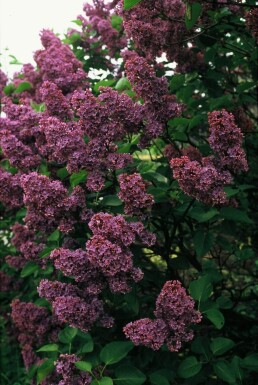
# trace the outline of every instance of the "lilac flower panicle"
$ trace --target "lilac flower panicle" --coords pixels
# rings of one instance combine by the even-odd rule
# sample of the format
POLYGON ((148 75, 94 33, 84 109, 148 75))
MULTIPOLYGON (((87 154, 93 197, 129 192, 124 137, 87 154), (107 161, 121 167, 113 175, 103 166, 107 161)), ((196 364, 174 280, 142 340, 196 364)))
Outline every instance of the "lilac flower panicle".
POLYGON ((222 166, 227 168, 230 172, 239 173, 248 170, 248 166, 245 153, 241 146, 243 139, 243 135, 241 132, 240 128, 236 126, 233 114, 228 112, 224 109, 221 111, 215 111, 208 113, 208 118, 210 127, 210 131, 209 142, 212 149, 219 158, 222 166))
POLYGON ((75 296, 59 296, 61 297, 56 297, 52 304, 54 314, 56 315, 60 322, 68 323, 72 327, 78 328, 85 332, 88 332, 96 322, 101 320, 104 315, 103 302, 96 297, 90 297, 86 300, 75 296))
POLYGON ((5 73, 0 69, 0 97, 1 99, 4 95, 4 92, 3 91, 7 83, 8 79, 5 73))
POLYGON ((33 152, 30 146, 24 144, 14 135, 5 130, 0 131, 0 145, 4 155, 9 160, 11 165, 23 171, 30 170, 37 167, 41 164, 41 157, 37 154, 33 152))
POLYGON ((127 338, 129 338, 136 346, 141 345, 148 347, 154 350, 157 350, 161 348, 169 334, 169 330, 166 324, 163 320, 159 319, 155 320, 152 320, 148 318, 143 318, 145 319, 140 319, 136 321, 128 323, 123 330, 127 338))
POLYGON ((258 22, 258 9, 256 8, 254 8, 252 9, 246 13, 245 17, 246 21, 246 25, 248 29, 249 29, 253 36, 256 40, 258 43, 258 26, 257 28, 258 22))
POLYGON ((87 372, 79 371, 74 364, 81 359, 74 354, 60 354, 59 358, 58 359, 55 363, 57 373, 62 376, 63 380, 62 380, 57 384, 60 385, 71 385, 69 384, 78 385, 89 385, 92 383, 92 379, 91 375, 87 372))
POLYGON ((12 174, 4 170, 0 167, 0 200, 3 204, 5 206, 9 209, 13 209, 21 207, 23 203, 23 192, 21 186, 21 179, 20 174, 16 174, 12 175, 12 174))
POLYGON ((80 291, 76 285, 64 283, 57 281, 51 281, 47 279, 42 279, 37 289, 39 296, 46 298, 51 304, 55 299, 57 297, 69 295, 67 296, 75 296, 75 297, 79 295, 80 291))
POLYGON ((200 322, 202 317, 200 312, 194 309, 194 301, 186 292, 179 281, 167 281, 163 287, 156 301, 156 309, 154 312, 156 319, 152 320, 148 318, 141 319, 127 324, 123 329, 126 336, 136 345, 143 345, 151 348, 154 350, 158 350, 166 342, 170 351, 178 351, 181 347, 183 342, 191 341, 193 337, 193 332, 189 328, 191 324, 195 324, 200 322))
POLYGON ((59 118, 63 121, 72 119, 73 115, 72 111, 68 102, 64 96, 62 92, 55 83, 49 81, 45 81, 42 85, 40 89, 40 93, 42 101, 46 104, 47 113, 51 116, 55 116, 59 118))
POLYGON ((147 183, 142 179, 141 174, 135 173, 130 175, 126 174, 120 174, 118 178, 119 182, 120 190, 118 196, 125 204, 124 210, 126 214, 135 215, 141 215, 143 209, 146 210, 150 210, 154 202, 153 196, 151 194, 147 194, 146 191, 147 183))
POLYGON ((82 63, 77 59, 68 45, 62 43, 60 39, 55 34, 49 30, 43 30, 41 34, 41 39, 44 49, 36 51, 34 55, 34 59, 39 67, 39 73, 43 81, 49 81, 55 83, 64 94, 70 93, 76 89, 80 89, 82 86, 86 86, 86 75, 82 67, 82 63))
POLYGON ((173 176, 178 182, 180 187, 187 195, 191 196, 207 205, 225 205, 229 203, 229 201, 224 191, 224 187, 232 182, 232 177, 229 171, 223 169, 220 163, 211 157, 202 158, 201 162, 194 160, 191 161, 188 156, 182 156, 179 158, 171 158, 170 164, 173 171, 173 176))

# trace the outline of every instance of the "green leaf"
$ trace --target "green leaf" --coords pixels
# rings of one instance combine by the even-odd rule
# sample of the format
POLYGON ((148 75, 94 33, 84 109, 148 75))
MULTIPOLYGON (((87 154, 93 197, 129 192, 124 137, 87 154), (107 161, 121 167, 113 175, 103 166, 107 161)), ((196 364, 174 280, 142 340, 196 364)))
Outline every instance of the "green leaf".
POLYGON ((79 349, 79 353, 81 354, 84 353, 88 353, 93 351, 94 345, 93 341, 90 341, 86 343, 79 349))
POLYGON ((75 361, 75 366, 80 370, 82 371, 91 372, 92 368, 92 364, 90 362, 82 361, 77 361, 76 363, 75 361))
POLYGON ((250 219, 246 213, 246 212, 240 210, 236 208, 230 207, 223 207, 220 212, 222 216, 223 217, 228 220, 236 222, 240 222, 249 224, 253 224, 253 220, 250 219))
POLYGON ((188 357, 180 363, 178 370, 178 375, 182 378, 189 378, 194 376, 197 374, 198 374, 202 367, 202 363, 198 362, 196 357, 194 356, 190 356, 188 357))
POLYGON ((53 362, 54 361, 49 359, 45 361, 44 360, 43 364, 38 367, 37 376, 37 385, 41 383, 48 375, 49 374, 54 370, 55 366, 53 362))
POLYGON ((198 303, 207 301, 211 294, 213 289, 212 285, 209 279, 209 277, 205 276, 191 282, 189 287, 189 291, 194 300, 200 302, 198 303))
POLYGON ((131 85, 127 78, 125 77, 121 77, 123 78, 120 78, 116 84, 115 89, 119 91, 122 91, 126 89, 131 89, 131 85))
POLYGON ((59 332, 58 337, 61 342, 65 344, 70 343, 76 335, 77 333, 77 329, 75 328, 70 327, 66 327, 66 328, 59 332))
POLYGON ((101 200, 102 205, 107 206, 118 206, 122 205, 122 201, 115 195, 108 195, 104 197, 102 201, 101 200))
POLYGON ((141 0, 124 0, 124 10, 127 10, 131 8, 137 4, 140 3, 141 0))
POLYGON ((57 344, 48 344, 41 347, 41 348, 36 351, 38 352, 53 352, 58 351, 59 347, 57 344))
POLYGON ((202 355, 206 361, 209 361, 212 355, 210 349, 210 342, 208 337, 199 337, 195 338, 191 345, 191 348, 192 352, 202 355))
POLYGON ((195 24, 200 16, 202 12, 202 6, 200 3, 196 3, 190 4, 187 3, 186 9, 185 20, 186 26, 188 30, 192 28, 195 24))
POLYGON ((56 174, 57 174, 58 177, 62 180, 66 178, 69 174, 66 168, 67 167, 62 167, 64 168, 59 169, 56 174))
POLYGON ((117 342, 112 342, 108 344, 101 350, 100 355, 100 359, 107 365, 113 364, 120 361, 121 360, 125 357, 126 357, 129 352, 133 349, 134 345, 130 342, 116 341, 117 342))
POLYGON ((233 304, 233 303, 230 298, 223 296, 221 296, 216 299, 216 302, 220 308, 224 309, 228 309, 232 308, 233 304))
POLYGON ((219 211, 217 209, 213 208, 208 209, 208 211, 204 211, 202 208, 198 207, 196 207, 189 212, 188 216, 189 216, 194 219, 200 223, 206 222, 213 218, 217 215, 219 214, 219 211))
POLYGON ((230 364, 226 361, 217 361, 213 366, 214 371, 219 378, 230 384, 233 384, 236 380, 235 374, 233 369, 230 364))
POLYGON ((15 86, 13 84, 9 84, 3 88, 5 89, 3 90, 5 95, 10 96, 15 90, 15 86))
POLYGON ((185 75, 181 74, 175 74, 177 75, 173 75, 170 81, 170 88, 172 92, 174 92, 181 88, 184 84, 185 80, 185 75))
POLYGON ((24 91, 30 90, 32 87, 31 83, 27 82, 21 82, 17 87, 15 90, 15 93, 20 93, 24 91))
POLYGON ((209 309, 204 312, 206 316, 214 325, 217 329, 221 329, 224 325, 224 321, 225 322, 223 314, 218 310, 216 309, 209 309))
POLYGON ((134 367, 129 365, 123 365, 119 367, 115 370, 115 374, 117 378, 115 380, 116 383, 120 385, 142 385, 146 380, 146 376, 141 371, 134 367))
POLYGON ((121 28, 123 21, 122 17, 119 16, 115 14, 111 16, 111 23, 112 27, 119 31, 120 33, 121 29, 121 28))
POLYGON ((102 87, 110 87, 116 83, 116 80, 114 79, 104 79, 106 80, 102 80, 96 83, 93 88, 94 92, 99 92, 99 88, 102 87))
POLYGON ((39 266, 33 262, 29 261, 23 268, 21 271, 20 275, 23 279, 24 278, 32 274, 39 269, 39 266))
POLYGON ((194 247, 198 257, 203 257, 211 248, 213 244, 214 240, 213 234, 210 232, 205 232, 205 230, 198 230, 195 234, 193 238, 194 247))
POLYGON ((113 385, 113 381, 112 378, 108 377, 102 377, 99 381, 99 385, 113 385))
POLYGON ((250 89, 256 86, 258 84, 255 82, 244 82, 240 83, 236 88, 236 91, 240 93, 242 93, 242 92, 250 89))
POLYGON ((154 373, 150 375, 150 380, 153 385, 168 385, 170 384, 168 380, 165 377, 158 373, 154 373))
POLYGON ((233 341, 230 339, 222 337, 218 337, 218 338, 213 339, 210 345, 211 350, 214 355, 217 356, 224 354, 226 352, 234 347, 235 345, 234 341, 233 341))
POLYGON ((72 23, 74 23, 79 26, 81 26, 83 24, 82 20, 78 19, 74 20, 72 20, 72 23))
POLYGON ((60 239, 61 232, 57 229, 58 230, 56 230, 48 237, 48 241, 56 241, 60 239))
POLYGON ((87 171, 86 170, 82 170, 78 173, 73 173, 70 177, 70 183, 72 187, 74 187, 78 185, 83 182, 86 182, 87 175, 87 171))
POLYGON ((258 372, 258 353, 254 353, 244 358, 241 364, 244 368, 254 371, 258 372))

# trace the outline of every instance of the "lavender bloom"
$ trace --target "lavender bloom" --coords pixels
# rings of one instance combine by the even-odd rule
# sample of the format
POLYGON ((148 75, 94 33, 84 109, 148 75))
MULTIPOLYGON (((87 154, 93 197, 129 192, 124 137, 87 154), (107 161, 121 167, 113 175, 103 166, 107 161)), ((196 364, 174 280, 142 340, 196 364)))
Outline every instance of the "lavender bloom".
POLYGON ((98 294, 102 290, 103 286, 102 280, 99 272, 94 266, 89 259, 87 254, 83 249, 72 250, 61 248, 55 250, 51 252, 50 257, 54 262, 55 268, 61 270, 65 276, 69 276, 74 278, 76 282, 85 282, 87 286, 86 287, 86 292, 93 294, 98 294))
POLYGON ((69 93, 86 85, 86 75, 82 68, 82 64, 75 56, 68 45, 62 44, 61 40, 52 32, 48 30, 43 30, 41 34, 41 40, 45 49, 36 51, 34 55, 34 58, 39 68, 40 75, 43 81, 50 81, 56 84, 61 91, 65 94, 69 93))
POLYGON ((73 114, 68 102, 61 91, 55 83, 49 81, 45 81, 42 85, 40 89, 40 93, 42 100, 46 105, 47 112, 49 115, 58 117, 60 120, 64 121, 72 119, 73 114))
POLYGON ((111 242, 103 237, 99 235, 94 235, 86 244, 87 252, 87 256, 92 265, 100 269, 103 274, 108 277, 112 277, 116 275, 120 272, 124 272, 128 273, 131 271, 133 263, 132 262, 132 254, 127 250, 123 250, 120 246, 116 244, 111 242))
POLYGON ((9 209, 13 209, 21 207, 23 203, 23 195, 21 186, 20 181, 21 178, 19 174, 12 175, 12 174, 0 168, 0 201, 9 209))
POLYGON ((29 229, 28 228, 26 225, 23 225, 19 223, 17 223, 12 226, 13 237, 12 235, 11 243, 12 243, 15 247, 19 252, 21 247, 24 243, 25 243, 29 241, 34 241, 35 239, 35 235, 33 231, 29 229))
POLYGON ((39 296, 46 298, 51 304, 55 299, 56 297, 65 296, 72 296, 76 297, 80 294, 80 290, 79 289, 76 285, 64 283, 57 281, 51 281, 46 279, 42 279, 44 280, 41 280, 39 285, 37 289, 39 296))
POLYGON ((83 209, 82 214, 86 210, 85 199, 79 186, 76 189, 69 197, 67 190, 60 181, 52 181, 47 177, 34 172, 27 175, 23 175, 21 184, 24 191, 24 202, 27 206, 27 213, 25 221, 29 228, 40 230, 44 232, 48 232, 59 226, 60 230, 64 232, 68 232, 72 230, 75 222, 76 222, 75 215, 78 209, 83 209))
POLYGON ((90 222, 89 221, 89 226, 92 231, 94 235, 106 237, 111 241, 120 243, 121 245, 130 246, 135 240, 135 234, 130 225, 130 223, 126 222, 123 216, 121 215, 114 216, 111 214, 100 212, 93 216, 90 222))
POLYGON ((258 43, 258 26, 257 28, 258 22, 258 9, 256 8, 254 8, 247 12, 245 16, 244 16, 246 20, 246 27, 249 29, 253 36, 256 40, 258 43))
POLYGON ((30 146, 24 144, 14 135, 5 130, 0 131, 0 145, 2 149, 4 157, 7 157, 11 165, 21 170, 26 171, 30 170, 37 167, 41 164, 41 157, 33 152, 30 146))
POLYGON ((248 167, 245 152, 241 147, 243 139, 243 135, 239 127, 237 127, 235 123, 233 114, 230 113, 223 109, 222 111, 215 111, 208 113, 209 123, 210 127, 210 131, 209 142, 212 149, 219 158, 221 163, 223 167, 225 167, 230 171, 237 173, 248 170, 248 167))
POLYGON ((84 94, 76 92, 73 94, 72 103, 80 119, 79 122, 84 132, 92 139, 98 138, 108 143, 122 139, 125 134, 129 132, 137 132, 142 120, 142 107, 138 104, 134 103, 130 97, 125 94, 121 94, 109 87, 100 87, 101 93, 97 98, 87 89, 84 94))
POLYGON ((78 297, 65 295, 67 296, 56 297, 52 304, 54 314, 55 314, 60 322, 68 323, 70 326, 78 328, 85 332, 88 332, 96 322, 101 320, 105 313, 104 314, 103 302, 96 297, 90 297, 86 300, 78 297))
POLYGON ((157 350, 166 342, 170 351, 178 351, 181 347, 183 342, 189 341, 193 339, 193 332, 189 328, 191 324, 195 324, 201 322, 201 312, 194 310, 194 301, 186 292, 179 281, 167 281, 157 299, 156 304, 156 310, 153 312, 157 319, 153 320, 147 318, 141 319, 127 324, 123 329, 126 336, 131 339, 135 345, 143 345, 152 348, 153 350, 157 350))
POLYGON ((11 133, 15 135, 21 141, 25 140, 26 142, 31 144, 31 139, 34 138, 38 131, 38 123, 40 118, 40 114, 34 111, 27 100, 20 100, 20 104, 13 103, 11 98, 5 97, 2 99, 3 107, 3 111, 6 115, 6 118, 1 118, 1 124, 3 128, 7 130, 11 133))
POLYGON ((125 67, 127 76, 134 90, 140 98, 142 98, 145 104, 142 107, 142 111, 144 118, 144 135, 142 138, 142 144, 147 144, 150 139, 158 137, 164 131, 166 122, 170 119, 180 115, 182 110, 182 105, 177 104, 175 96, 169 95, 167 79, 164 77, 160 78, 156 76, 153 67, 148 64, 147 60, 135 54, 126 61, 125 67))
POLYGON ((78 385, 90 385, 92 382, 92 378, 89 373, 85 372, 79 371, 74 364, 78 361, 80 360, 80 358, 73 354, 60 354, 59 358, 58 359, 55 363, 56 368, 56 372, 62 376, 63 380, 58 383, 58 385, 71 385, 69 384, 78 385))
POLYGON ((5 73, 0 69, 0 100, 4 95, 3 91, 7 83, 8 79, 5 73))
POLYGON ((191 196, 207 205, 224 205, 230 203, 224 191, 224 187, 232 182, 232 177, 229 171, 223 169, 219 162, 218 162, 212 157, 202 158, 201 162, 195 160, 191 161, 188 156, 183 156, 179 158, 174 158, 169 162, 173 170, 173 176, 178 182, 180 187, 187 195, 191 196))
POLYGON ((185 13, 185 4, 180 0, 142 0, 141 2, 131 9, 123 12, 124 24, 125 31, 128 37, 132 38, 137 48, 144 53, 148 60, 154 60, 164 52, 166 52, 169 60, 174 61, 178 49, 177 45, 170 44, 173 42, 177 42, 183 39, 187 32, 185 25, 182 23, 174 21, 176 19, 182 19, 185 13), (166 19, 161 16, 166 14, 166 19), (173 21, 168 19, 173 18, 173 21))
POLYGON ((194 309, 194 301, 186 292, 179 281, 167 281, 163 287, 156 301, 156 309, 154 313, 157 318, 164 321, 172 334, 167 342, 168 344, 168 348, 172 351, 178 351, 180 348, 183 341, 190 341, 193 337, 193 332, 188 330, 188 329, 191 324, 195 324, 201 322, 201 313, 194 309))
POLYGON ((32 345, 39 346, 44 343, 46 337, 52 325, 51 317, 48 312, 46 308, 41 307, 29 302, 28 303, 22 302, 18 299, 14 299, 11 304, 12 310, 11 317, 20 334, 18 338, 20 343, 23 345, 28 344, 32 345))
POLYGON ((118 196, 121 200, 125 202, 125 206, 124 210, 126 214, 133 215, 141 215, 143 209, 150 210, 153 204, 154 204, 154 200, 152 195, 146 193, 146 188, 147 184, 142 178, 140 174, 135 173, 130 175, 126 174, 121 174, 118 178, 120 187, 120 191, 118 196))
POLYGON ((136 321, 128 323, 123 330, 127 338, 128 338, 137 346, 142 345, 150 348, 154 350, 159 350, 164 343, 170 332, 166 324, 162 319, 152 320, 148 318, 143 318, 145 319, 140 319, 136 321))
POLYGON ((83 139, 83 133, 75 122, 70 122, 68 123, 62 122, 56 117, 43 117, 40 121, 39 129, 40 127, 41 136, 37 141, 37 146, 41 154, 50 160, 62 164, 67 164, 67 167, 70 172, 78 171, 80 166, 87 163, 86 145, 83 139))
POLYGON ((94 235, 86 244, 86 248, 87 256, 92 265, 99 269, 105 277, 112 292, 120 292, 125 293, 131 291, 130 281, 139 282, 143 277, 143 272, 138 268, 133 267, 133 256, 128 247, 135 241, 136 234, 145 244, 152 245, 156 240, 155 235, 145 230, 143 224, 139 222, 133 222, 127 223, 121 215, 114 216, 110 214, 101 212, 94 215, 89 222, 89 226, 94 235))

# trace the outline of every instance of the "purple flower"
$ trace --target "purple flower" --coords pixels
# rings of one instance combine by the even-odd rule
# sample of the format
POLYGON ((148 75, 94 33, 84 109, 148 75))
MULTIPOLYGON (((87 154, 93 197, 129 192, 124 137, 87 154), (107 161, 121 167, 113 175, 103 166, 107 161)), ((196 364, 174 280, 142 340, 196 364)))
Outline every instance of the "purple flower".
POLYGON ((141 319, 127 324, 123 329, 126 336, 136 345, 143 345, 152 348, 153 350, 157 350, 166 342, 170 351, 178 351, 181 347, 183 342, 191 341, 193 337, 193 332, 189 328, 191 324, 195 324, 200 322, 202 317, 200 312, 194 309, 194 301, 186 292, 179 281, 167 281, 163 287, 156 301, 156 309, 154 312, 156 319, 152 320, 148 318, 141 319))
POLYGON ((13 176, 10 172, 4 171, 0 166, 0 200, 3 204, 5 206, 9 209, 13 209, 21 207, 23 203, 23 194, 20 181, 21 178, 19 174, 14 174, 13 176))
POLYGON ((129 338, 136 346, 141 345, 148 347, 154 350, 158 350, 164 343, 169 334, 169 330, 166 324, 162 319, 152 320, 148 318, 143 318, 145 319, 140 319, 134 322, 131 322, 126 325, 123 330, 127 338, 129 338))
POLYGON ((207 205, 224 205, 230 203, 224 191, 224 187, 232 182, 232 177, 229 171, 223 169, 220 163, 213 157, 208 157, 202 158, 201 162, 194 160, 190 160, 188 156, 181 156, 183 157, 171 159, 170 164, 173 170, 173 176, 178 182, 180 187, 187 195, 191 196, 207 205))
POLYGON ((150 210, 153 204, 154 204, 154 200, 152 195, 146 193, 147 184, 142 178, 140 174, 135 173, 130 175, 126 174, 120 174, 118 178, 119 182, 120 190, 118 196, 121 200, 125 202, 125 206, 124 210, 126 214, 133 215, 141 215, 143 210, 150 210))
POLYGON ((208 118, 210 127, 210 131, 209 142, 212 149, 219 158, 222 166, 226 168, 230 171, 235 173, 239 173, 248 170, 248 166, 245 153, 241 146, 243 139, 243 135, 240 128, 236 126, 234 119, 234 115, 230 113, 223 109, 222 111, 215 111, 208 113, 208 118))

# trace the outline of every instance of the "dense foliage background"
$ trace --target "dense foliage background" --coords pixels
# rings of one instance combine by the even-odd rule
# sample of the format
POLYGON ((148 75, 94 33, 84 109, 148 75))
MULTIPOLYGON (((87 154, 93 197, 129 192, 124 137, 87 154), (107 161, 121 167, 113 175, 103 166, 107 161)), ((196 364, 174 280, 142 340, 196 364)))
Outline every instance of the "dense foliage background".
POLYGON ((69 31, 63 40, 47 29, 41 32, 42 49, 35 53, 36 68, 27 63, 11 80, 0 70, 0 89, 2 113, 0 135, 0 216, 1 268, 0 273, 1 385, 50 384, 130 385, 207 384, 256 385, 258 380, 257 325, 258 274, 257 211, 257 118, 258 8, 254 1, 226 1, 137 0, 111 1, 95 0, 93 6, 85 4, 84 13, 75 20, 75 29, 69 31))

